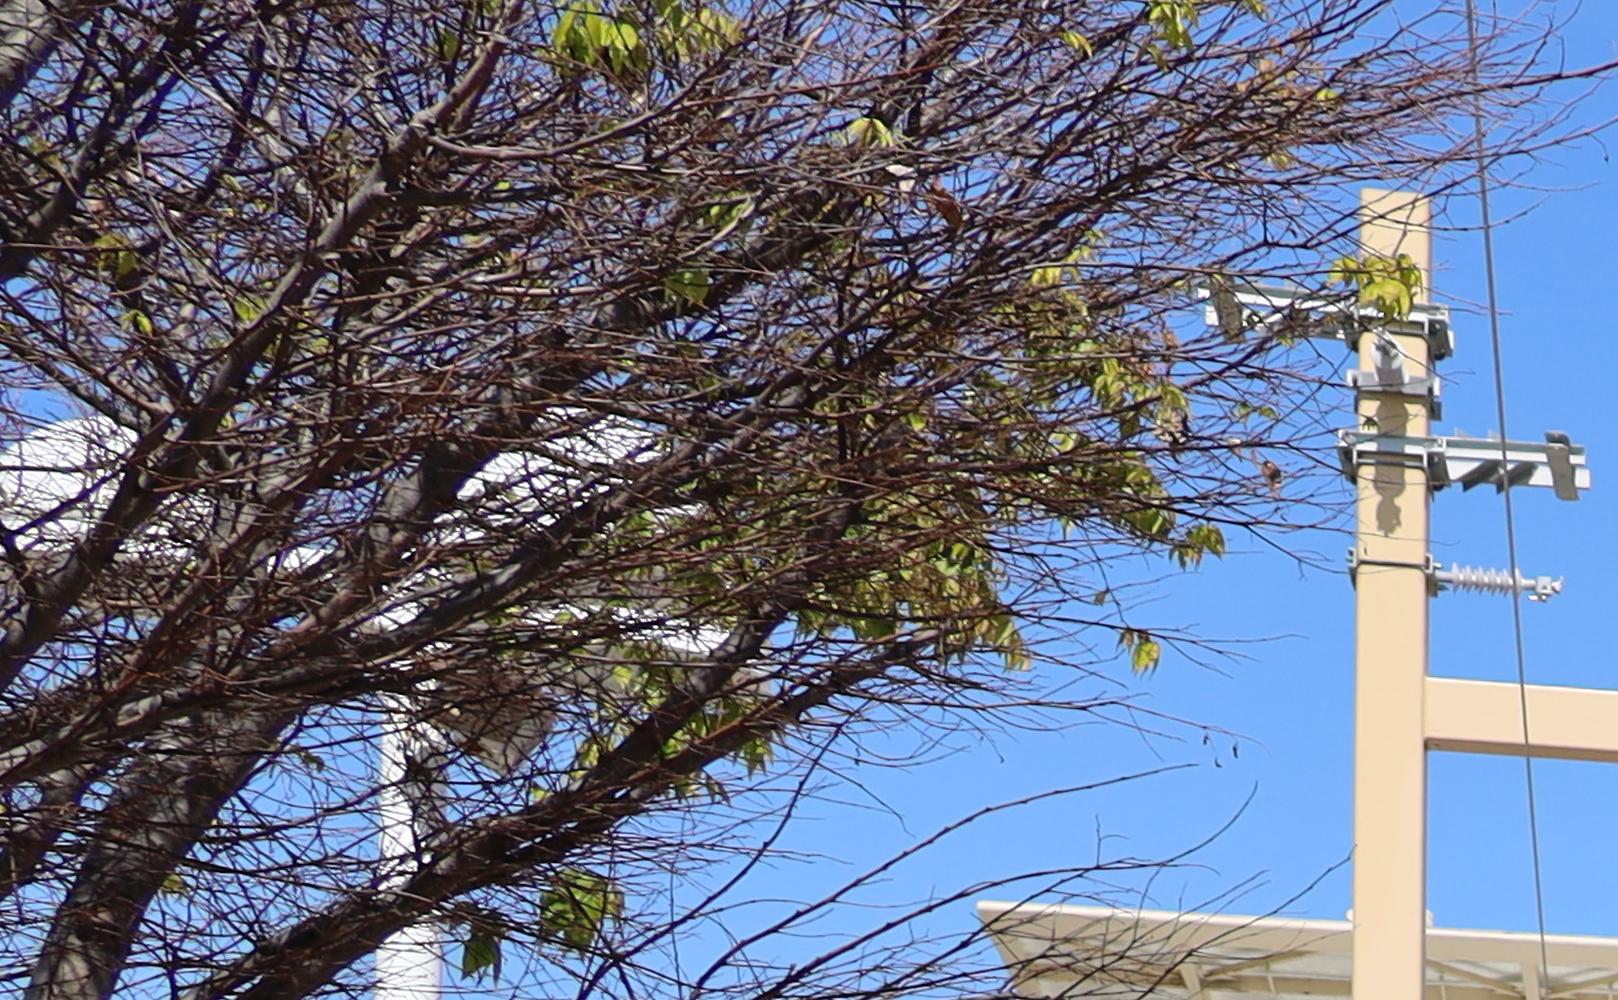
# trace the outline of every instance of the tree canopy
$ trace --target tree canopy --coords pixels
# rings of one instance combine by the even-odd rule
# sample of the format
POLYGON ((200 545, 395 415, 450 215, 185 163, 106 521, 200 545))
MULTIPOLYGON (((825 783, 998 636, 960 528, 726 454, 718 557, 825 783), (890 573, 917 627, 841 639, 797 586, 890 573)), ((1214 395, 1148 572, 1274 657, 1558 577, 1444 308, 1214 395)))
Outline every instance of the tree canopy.
POLYGON ((1320 287, 1353 238, 1352 185, 1364 181, 1448 192, 1474 101, 1494 119, 1498 154, 1532 151, 1559 127, 1534 35, 1499 23, 1470 51, 1455 15, 1372 0, 228 0, 5 1, 0 17, 0 461, 0 980, 32 1000, 144 996, 281 1000, 367 989, 370 956, 388 936, 425 924, 454 929, 470 976, 530 954, 529 982, 582 995, 852 995, 966 988, 947 961, 881 963, 843 950, 798 967, 769 965, 766 928, 703 974, 661 963, 658 949, 723 904, 716 896, 671 915, 652 875, 768 850, 764 817, 868 732, 994 726, 1023 707, 1089 712, 1045 650, 1115 647, 1137 672, 1157 667, 1164 637, 1134 622, 1109 570, 1136 553, 1182 567, 1224 553, 1227 535, 1317 517, 1296 439, 1317 384, 1288 327, 1202 329, 1184 322, 1195 283, 1286 277, 1320 287), (414 767, 423 803, 399 857, 378 856, 373 818, 386 785, 414 767), (398 769, 377 769, 378 742, 390 727, 410 737, 398 769))

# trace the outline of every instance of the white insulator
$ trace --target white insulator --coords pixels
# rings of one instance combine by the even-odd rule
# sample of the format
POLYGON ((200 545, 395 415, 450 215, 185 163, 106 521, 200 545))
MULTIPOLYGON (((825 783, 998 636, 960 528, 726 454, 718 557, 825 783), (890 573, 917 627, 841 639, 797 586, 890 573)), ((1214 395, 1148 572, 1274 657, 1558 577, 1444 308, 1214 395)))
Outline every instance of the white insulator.
POLYGON ((1508 571, 1464 566, 1456 566, 1438 573, 1440 581, 1457 590, 1504 593, 1513 593, 1520 589, 1518 585, 1523 582, 1520 577, 1514 581, 1508 571))
POLYGON ((1435 569, 1433 576, 1440 585, 1459 591, 1469 591, 1507 595, 1526 592, 1531 600, 1544 600, 1562 591, 1562 581, 1545 576, 1527 578, 1518 573, 1514 577, 1510 570, 1462 566, 1457 565, 1444 569, 1435 569))

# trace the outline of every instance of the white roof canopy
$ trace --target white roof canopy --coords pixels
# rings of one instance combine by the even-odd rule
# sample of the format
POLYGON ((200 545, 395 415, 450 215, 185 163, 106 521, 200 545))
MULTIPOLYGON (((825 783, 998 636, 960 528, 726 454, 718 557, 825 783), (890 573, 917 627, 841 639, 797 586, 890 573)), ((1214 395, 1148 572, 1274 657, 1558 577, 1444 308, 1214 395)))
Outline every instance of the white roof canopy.
MULTIPOLYGON (((528 450, 499 452, 460 485, 456 505, 439 516, 423 547, 435 557, 402 579, 362 627, 380 633, 410 624, 465 568, 454 561, 457 548, 472 547, 520 527, 527 531, 551 522, 558 512, 604 490, 634 463, 656 457, 665 442, 652 431, 615 416, 604 416, 571 407, 558 407, 535 422, 528 450)), ((64 555, 97 525, 132 466, 136 433, 104 416, 92 414, 45 423, 12 440, 0 440, 0 525, 16 533, 12 543, 32 556, 64 555)), ((596 663, 549 679, 491 659, 478 664, 472 677, 448 675, 421 686, 414 698, 398 700, 401 712, 421 704, 431 724, 497 771, 509 772, 527 758, 552 731, 556 697, 611 676, 611 665, 601 653, 596 663)), ((120 556, 145 572, 178 573, 198 543, 213 544, 218 503, 202 489, 173 491, 153 517, 124 543, 120 556)), ((708 655, 729 635, 722 622, 692 622, 679 617, 678 609, 650 607, 624 612, 625 621, 645 623, 634 635, 641 641, 659 643, 675 655, 708 655)), ((285 548, 275 554, 276 570, 293 575, 315 568, 333 546, 325 541, 285 548)), ((543 627, 561 611, 576 612, 579 606, 531 609, 512 626, 543 627)), ((669 507, 659 513, 671 520, 694 508, 669 507)), ((10 583, 0 566, 0 595, 10 583)), ((432 656, 430 646, 413 656, 432 656)))
MULTIPOLYGON (((1283 1000, 1350 996, 1351 924, 1347 921, 1123 910, 1103 907, 980 902, 976 909, 1005 961, 1017 995, 1042 998, 1090 996, 1171 998, 1175 1000, 1246 1000, 1255 996, 1283 1000)), ((1543 968, 1537 934, 1434 928, 1427 931, 1428 1000, 1495 1000, 1524 997, 1548 1000, 1611 1000, 1618 997, 1618 939, 1559 935, 1547 937, 1548 968, 1543 968)))

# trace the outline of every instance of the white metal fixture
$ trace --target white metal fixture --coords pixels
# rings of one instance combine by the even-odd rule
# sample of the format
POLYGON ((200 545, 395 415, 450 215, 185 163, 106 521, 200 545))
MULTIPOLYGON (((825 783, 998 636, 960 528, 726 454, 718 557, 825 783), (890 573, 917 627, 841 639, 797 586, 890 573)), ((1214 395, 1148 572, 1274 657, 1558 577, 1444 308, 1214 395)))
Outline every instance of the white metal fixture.
POLYGON ((1353 479, 1364 465, 1423 467, 1429 478, 1429 489, 1437 490, 1456 483, 1466 490, 1488 483, 1501 490, 1507 481, 1513 487, 1550 487, 1561 500, 1577 500, 1578 491, 1589 489, 1592 483, 1584 446, 1570 444, 1566 434, 1547 431, 1545 442, 1503 442, 1487 438, 1389 435, 1367 430, 1343 430, 1338 432, 1338 453, 1345 476, 1353 479))
POLYGON ((1452 564, 1446 567, 1435 562, 1430 555, 1421 565, 1363 558, 1353 549, 1349 549, 1347 555, 1348 573, 1357 584, 1361 567, 1377 567, 1401 569, 1420 568, 1426 573, 1430 584, 1429 593, 1432 597, 1445 590, 1503 595, 1525 594, 1530 601, 1541 602, 1559 594, 1563 588, 1563 579, 1546 576, 1526 577, 1519 571, 1514 580, 1509 570, 1481 568, 1452 564))
POLYGON ((1513 580, 1510 570, 1477 568, 1452 564, 1448 569, 1435 566, 1432 576, 1439 588, 1503 595, 1525 594, 1530 601, 1542 602, 1561 592, 1563 584, 1562 579, 1545 576, 1525 577, 1519 571, 1513 580))
MULTIPOLYGON (((1227 914, 1194 914, 1088 906, 988 901, 977 903, 977 914, 1011 976, 1015 996, 1053 1000, 1082 996, 1137 1000, 1252 1000, 1257 997, 1290 1000, 1350 997, 1353 920, 1321 920, 1227 914)), ((1504 1000, 1545 997, 1561 1000, 1618 1000, 1618 939, 1560 935, 1549 936, 1543 964, 1537 934, 1434 927, 1427 929, 1424 1000, 1504 1000)))
POLYGON ((1220 278, 1199 281, 1193 286, 1198 299, 1206 300, 1205 321, 1231 337, 1250 332, 1284 333, 1289 336, 1343 340, 1353 349, 1362 333, 1418 335, 1427 341, 1432 360, 1441 360, 1453 353, 1453 340, 1447 307, 1430 303, 1414 303, 1405 319, 1388 322, 1376 308, 1359 304, 1351 291, 1332 296, 1286 282, 1262 283, 1220 278))

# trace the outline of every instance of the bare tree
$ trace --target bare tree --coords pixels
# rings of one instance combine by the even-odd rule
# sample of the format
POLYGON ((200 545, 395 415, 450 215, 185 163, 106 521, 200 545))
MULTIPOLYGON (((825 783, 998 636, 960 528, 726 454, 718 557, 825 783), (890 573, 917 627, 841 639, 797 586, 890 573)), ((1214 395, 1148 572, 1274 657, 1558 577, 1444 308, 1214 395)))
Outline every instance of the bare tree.
POLYGON ((1558 132, 1536 33, 1501 24, 1471 53, 1453 13, 1424 11, 1409 25, 1383 0, 574 0, 132 1, 0 3, 0 256, 4 625, 0 640, 0 981, 32 1000, 138 995, 279 1000, 366 988, 369 954, 412 925, 457 929, 472 973, 523 950, 534 989, 608 995, 845 995, 978 989, 958 944, 880 952, 864 937, 792 966, 771 966, 768 942, 842 896, 745 929, 705 973, 662 960, 671 938, 728 914, 734 883, 668 900, 668 875, 745 871, 769 850, 777 820, 872 732, 992 727, 1103 709, 1068 690, 1046 643, 1123 644, 1136 670, 1155 667, 1163 637, 1132 623, 1114 575, 1129 557, 1189 564, 1224 551, 1224 531, 1277 528, 1323 516, 1306 453, 1314 370, 1278 329, 1190 331, 1182 324, 1192 282, 1286 275, 1317 284, 1352 232, 1340 192, 1361 179, 1447 191, 1464 148, 1451 123, 1478 100, 1495 119, 1500 154, 1530 152, 1558 132), (372 817, 393 782, 411 783, 414 834, 378 855, 372 817), (390 727, 407 730, 400 757, 379 770, 376 749, 390 727))

